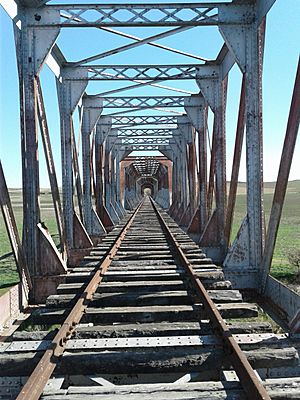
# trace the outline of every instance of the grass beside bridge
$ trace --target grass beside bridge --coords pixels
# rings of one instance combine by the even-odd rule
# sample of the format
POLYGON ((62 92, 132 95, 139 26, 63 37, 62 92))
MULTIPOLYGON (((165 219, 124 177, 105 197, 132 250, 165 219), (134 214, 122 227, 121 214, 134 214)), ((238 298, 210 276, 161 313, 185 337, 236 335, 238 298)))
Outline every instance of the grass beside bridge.
MULTIPOLYGON (((290 284, 300 285, 300 272, 288 263, 288 254, 296 249, 300 249, 300 180, 289 182, 282 218, 278 234, 276 246, 271 270, 271 274, 276 278, 290 284)), ((0 213, 0 295, 9 289, 13 284, 17 283, 19 279, 3 219, 0 213)), ((41 220, 45 223, 57 243, 58 240, 57 231, 53 207, 51 193, 47 188, 41 191, 41 220)), ((245 183, 240 183, 238 189, 237 199, 232 234, 232 238, 234 238, 246 213, 246 187, 245 183)), ((22 194, 20 189, 10 189, 10 194, 19 232, 21 232, 22 226, 22 194)), ((265 183, 264 197, 265 213, 266 222, 268 222, 273 196, 275 183, 270 183, 265 183)))

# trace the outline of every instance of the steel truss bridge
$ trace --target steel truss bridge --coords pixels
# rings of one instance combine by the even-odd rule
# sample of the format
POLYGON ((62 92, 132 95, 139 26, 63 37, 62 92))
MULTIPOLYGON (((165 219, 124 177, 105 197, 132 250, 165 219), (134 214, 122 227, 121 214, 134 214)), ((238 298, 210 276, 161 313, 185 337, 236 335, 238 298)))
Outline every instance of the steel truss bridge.
MULTIPOLYGON (((67 288, 68 278, 83 291, 50 345, 40 334, 40 343, 28 342, 22 351, 17 344, 0 347, 0 364, 8 375, 2 373, 5 386, 12 374, 3 359, 14 350, 24 362, 22 352, 45 348, 43 357, 17 399, 39 399, 50 376, 72 345, 83 351, 80 334, 76 343, 66 344, 85 314, 96 312, 87 308, 87 302, 96 301, 98 287, 108 266, 117 267, 125 257, 128 277, 134 271, 136 283, 119 284, 120 291, 135 284, 144 290, 137 278, 142 274, 146 286, 162 285, 176 303, 179 294, 171 291, 177 273, 167 261, 157 277, 158 261, 166 256, 165 251, 174 251, 172 262, 180 260, 199 297, 212 325, 228 354, 238 380, 237 387, 247 398, 268 399, 266 374, 262 368, 253 369, 238 344, 247 345, 246 337, 234 337, 221 316, 226 306, 214 307, 218 297, 215 288, 230 290, 220 297, 224 303, 227 295, 241 300, 238 290, 246 289, 273 307, 285 320, 293 333, 299 332, 300 300, 298 295, 269 275, 299 126, 300 112, 300 69, 298 65, 274 197, 268 226, 264 218, 263 189, 263 126, 262 77, 267 17, 276 0, 237 0, 217 2, 129 3, 111 3, 60 4, 54 0, 9 0, 0 2, 11 18, 14 27, 20 94, 20 117, 22 158, 23 222, 22 238, 17 229, 3 170, 0 163, 0 202, 20 276, 22 304, 46 302, 51 305, 73 300, 67 288), (66 59, 67 49, 58 45, 61 33, 69 28, 89 30, 105 37, 122 37, 127 43, 83 58, 75 54, 72 60, 66 59), (165 45, 166 39, 199 27, 204 30, 215 26, 225 42, 213 59, 189 52, 188 43, 185 51, 165 45), (229 190, 226 181, 226 115, 228 76, 236 64, 242 77, 233 160, 229 190), (55 76, 60 123, 62 190, 59 189, 48 114, 44 101, 45 91, 39 77, 46 64, 55 76), (52 238, 41 222, 39 171, 39 151, 45 155, 60 245, 56 247, 52 238), (244 141, 247 161, 246 212, 236 239, 231 238, 242 152, 244 141), (143 45, 145 52, 153 48, 173 57, 169 64, 131 64, 131 55, 143 45), (145 256, 150 263, 147 272, 134 269, 126 257, 142 264, 145 256), (92 277, 85 286, 76 277, 87 264, 92 277), (139 28, 157 28, 157 33, 144 37, 139 37, 139 28), (80 117, 78 142, 74 121, 77 111, 80 117), (107 58, 114 55, 123 61, 119 64, 107 63, 107 58), (154 236, 168 238, 160 249, 154 236), (154 256, 147 244, 152 231, 151 243, 157 251, 154 256), (170 275, 174 276, 166 284, 157 280, 170 275), (135 27, 135 35, 123 31, 135 27), (142 197, 147 191, 154 200, 142 197), (137 230, 131 238, 130 225, 137 230), (101 245, 108 252, 101 254, 101 245), (39 134, 43 142, 38 147, 39 134), (129 243, 136 243, 134 251, 129 243), (182 230, 175 231, 176 223, 182 230)), ((173 343, 178 357, 182 346, 190 346, 186 338, 166 340, 171 327, 162 326, 165 316, 155 309, 160 337, 156 345, 163 348, 173 343)), ((270 372, 271 377, 280 377, 292 392, 289 381, 295 378, 299 389, 299 364, 293 355, 294 371, 283 367, 270 372)), ((125 325, 129 343, 109 338, 110 349, 154 346, 154 338, 130 342, 131 328, 125 325)), ((192 336, 199 346, 220 345, 208 336, 192 336)), ((94 336, 89 348, 104 348, 103 337, 94 336)), ((187 376, 173 381, 178 385, 189 383, 194 373, 191 366, 187 376)), ((112 386, 108 378, 96 377, 92 385, 112 386)), ((251 307, 234 304, 244 315, 254 313, 251 307)), ((157 368, 149 382, 137 381, 146 384, 156 382, 161 371, 157 368)), ((187 302, 181 315, 189 314, 191 296, 187 302)), ((126 300, 130 306, 135 293, 133 288, 126 300)), ((232 391, 229 371, 222 371, 232 391)), ((139 313, 138 302, 128 321, 139 313)), ((91 374, 82 372, 81 384, 91 374)), ((282 339, 270 333, 270 341, 282 339)), ((184 317, 190 331, 193 323, 184 317)), ((167 385, 165 389, 169 394, 174 390, 167 385)))

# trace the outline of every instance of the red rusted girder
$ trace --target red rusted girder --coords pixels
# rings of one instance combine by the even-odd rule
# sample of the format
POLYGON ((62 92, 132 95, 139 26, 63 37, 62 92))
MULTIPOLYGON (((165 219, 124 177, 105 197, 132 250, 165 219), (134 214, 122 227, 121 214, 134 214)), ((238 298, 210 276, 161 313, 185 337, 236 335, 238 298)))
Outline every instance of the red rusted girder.
POLYGON ((245 355, 234 338, 230 330, 221 316, 215 304, 210 297, 199 278, 194 273, 192 265, 188 260, 175 237, 170 230, 151 199, 154 209, 175 249, 182 265, 185 267, 203 303, 203 305, 215 329, 221 334, 224 344, 224 348, 227 352, 230 360, 238 376, 242 386, 248 398, 252 400, 271 400, 271 399, 263 385, 252 368, 245 355))
POLYGON ((193 136, 192 143, 188 144, 188 171, 189 187, 190 191, 189 196, 189 201, 191 208, 192 213, 193 213, 195 209, 196 193, 196 159, 195 138, 195 132, 193 132, 193 136))
MULTIPOLYGON (((203 128, 199 130, 198 135, 199 164, 198 184, 199 188, 199 218, 200 216, 199 225, 199 229, 201 235, 204 230, 207 220, 208 215, 207 210, 207 125, 208 107, 205 107, 203 120, 204 120, 203 128)), ((214 169, 215 164, 213 159, 211 166, 214 169)), ((215 158, 213 155, 211 157, 215 158)), ((214 172, 211 170, 212 174, 214 172)))
POLYGON ((94 169, 94 161, 95 143, 95 133, 93 133, 92 136, 91 146, 90 157, 90 168, 91 172, 92 188, 92 192, 94 195, 95 197, 96 189, 96 185, 94 169))
POLYGON ((210 216, 212 211, 213 196, 214 190, 215 169, 215 164, 216 144, 216 118, 214 118, 213 126, 212 141, 211 147, 210 162, 209 178, 207 196, 208 216, 210 216))
POLYGON ((84 290, 57 333, 51 344, 44 354, 19 394, 16 400, 37 400, 42 393, 47 382, 51 376, 61 355, 63 354, 67 342, 76 326, 80 321, 84 312, 97 289, 102 280, 104 275, 111 263, 127 233, 134 219, 142 204, 142 201, 120 233, 99 268, 92 277, 84 290))
POLYGON ((279 226, 288 182, 289 174, 294 152, 299 127, 300 117, 300 59, 299 59, 290 110, 284 143, 282 153, 278 175, 273 200, 266 240, 262 263, 261 279, 261 292, 265 291, 266 284, 268 275, 272 261, 277 235, 279 226))
POLYGON ((245 127, 245 75, 243 75, 241 90, 240 98, 238 119, 236 133, 236 137, 232 169, 228 201, 228 205, 226 217, 225 230, 225 239, 228 246, 229 243, 232 226, 233 217, 236 199, 236 196, 238 181, 241 157, 243 142, 245 127))
POLYGON ((72 118, 70 115, 71 122, 72 140, 73 158, 72 156, 73 164, 73 168, 76 186, 76 191, 77 195, 78 205, 81 221, 83 221, 83 216, 82 203, 83 205, 82 199, 83 195, 82 194, 82 189, 80 173, 78 157, 78 155, 76 147, 76 143, 75 139, 73 122, 72 118))

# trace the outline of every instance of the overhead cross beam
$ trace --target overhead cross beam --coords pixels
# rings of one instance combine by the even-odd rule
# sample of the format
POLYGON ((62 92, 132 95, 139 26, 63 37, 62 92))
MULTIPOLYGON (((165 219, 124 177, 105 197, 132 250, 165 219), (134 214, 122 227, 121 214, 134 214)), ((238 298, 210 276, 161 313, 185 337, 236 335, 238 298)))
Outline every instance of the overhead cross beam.
POLYGON ((141 174, 139 175, 155 175, 160 164, 156 159, 148 157, 144 157, 136 160, 132 164, 136 170, 141 174))
POLYGON ((144 4, 131 4, 125 3, 123 4, 85 4, 75 5, 71 4, 63 5, 48 5, 46 7, 60 13, 61 18, 59 22, 50 21, 46 22, 42 20, 38 21, 40 26, 78 27, 119 26, 179 26, 218 25, 218 5, 223 3, 196 3, 144 4))
POLYGON ((184 107, 184 101, 187 96, 142 96, 138 97, 104 97, 100 99, 103 101, 103 108, 137 108, 141 109, 144 108, 169 107, 184 107))
POLYGON ((123 150, 132 151, 141 151, 145 152, 150 151, 160 151, 160 149, 166 150, 170 148, 169 145, 169 144, 164 145, 154 144, 140 144, 124 145, 122 144, 120 148, 123 150))
POLYGON ((170 129, 165 129, 161 128, 163 129, 119 129, 118 132, 118 136, 121 137, 125 137, 150 136, 172 136, 174 132, 170 129))
POLYGON ((144 125, 165 124, 172 125, 177 123, 177 117, 175 116, 163 115, 144 115, 142 116, 114 116, 113 119, 113 126, 124 126, 124 125, 128 126, 137 125, 144 125))
POLYGON ((134 81, 138 79, 147 80, 160 80, 195 79, 197 72, 200 67, 196 64, 183 64, 181 65, 176 64, 172 65, 103 65, 105 66, 96 65, 80 67, 80 69, 84 69, 88 71, 88 75, 84 78, 80 75, 72 74, 69 78, 67 74, 64 79, 68 80, 87 80, 91 81, 104 80, 125 80, 134 81))
POLYGON ((145 138, 139 138, 133 137, 131 138, 127 137, 123 137, 118 140, 120 140, 119 143, 121 143, 123 145, 136 145, 140 144, 144 146, 145 145, 168 145, 169 143, 169 139, 167 138, 161 138, 157 137, 155 138, 151 137, 149 138, 143 137, 145 138))

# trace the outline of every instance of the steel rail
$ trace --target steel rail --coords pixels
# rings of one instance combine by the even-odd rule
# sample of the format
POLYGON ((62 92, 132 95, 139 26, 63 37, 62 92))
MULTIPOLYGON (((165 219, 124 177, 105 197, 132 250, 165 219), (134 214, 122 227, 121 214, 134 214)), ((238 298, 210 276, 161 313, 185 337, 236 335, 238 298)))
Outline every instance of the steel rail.
POLYGON ((38 400, 42 394, 45 386, 54 371, 57 364, 66 347, 67 342, 70 338, 75 329, 76 325, 79 323, 88 304, 102 280, 104 275, 111 263, 127 233, 128 230, 132 224, 135 217, 144 202, 142 200, 141 202, 132 215, 117 237, 102 263, 90 280, 74 306, 67 317, 50 345, 37 365, 19 394, 16 400, 38 400))
POLYGON ((221 316, 215 304, 209 295, 201 281, 196 275, 193 270, 193 266, 188 260, 181 247, 164 220, 151 197, 150 198, 151 202, 155 211, 175 250, 181 263, 186 269, 200 297, 204 307, 214 327, 221 335, 225 349, 239 378, 246 395, 249 400, 272 400, 250 364, 245 355, 236 341, 233 337, 230 330, 221 316))

